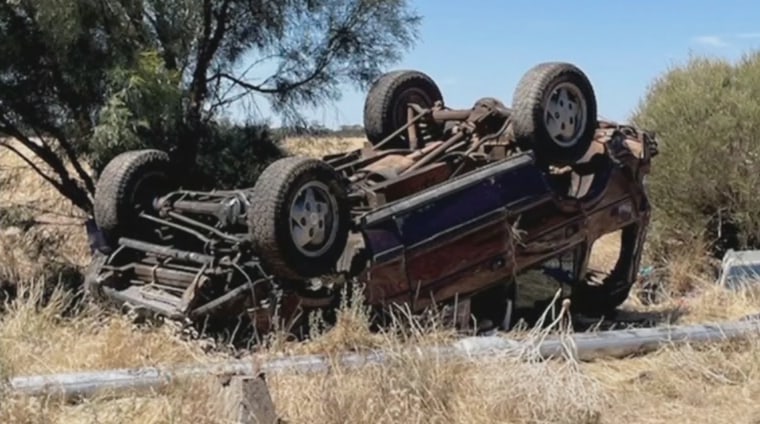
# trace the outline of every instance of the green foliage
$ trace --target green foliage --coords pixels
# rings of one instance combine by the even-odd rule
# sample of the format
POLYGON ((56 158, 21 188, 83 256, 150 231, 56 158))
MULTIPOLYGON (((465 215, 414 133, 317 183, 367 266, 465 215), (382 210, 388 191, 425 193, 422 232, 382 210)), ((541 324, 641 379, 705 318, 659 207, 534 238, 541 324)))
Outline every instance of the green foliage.
POLYGON ((87 154, 88 162, 99 173, 109 160, 123 151, 150 147, 169 151, 176 144, 178 125, 182 117, 182 102, 181 77, 179 72, 168 70, 157 52, 147 52, 142 54, 134 67, 126 69, 118 68, 112 71, 110 79, 111 85, 109 89, 110 97, 100 112, 99 122, 94 128, 92 139, 83 154, 87 154))
MULTIPOLYGON (((218 147, 216 143, 232 142, 251 128, 242 128, 237 134, 219 132, 214 123, 228 116, 231 107, 243 100, 268 100, 274 112, 293 122, 301 122, 301 108, 340 98, 341 84, 350 83, 365 87, 390 63, 395 62, 415 41, 420 17, 411 12, 407 0, 276 0, 15 0, 0 3, 0 133, 15 137, 45 165, 34 169, 74 204, 90 213, 95 183, 87 164, 97 173, 114 155, 130 149, 152 146, 171 151, 181 164, 212 163, 216 158, 196 159, 197 152, 244 152, 255 147, 253 141, 218 147)), ((239 161, 245 181, 252 167, 239 161)), ((229 171, 225 171, 218 181, 229 181, 229 171)))
POLYGON ((0 83, 0 132, 15 137, 46 165, 36 169, 45 179, 82 209, 88 210, 91 204, 87 194, 95 188, 92 180, 79 162, 78 155, 88 141, 94 118, 106 99, 107 76, 110 69, 131 66, 138 43, 134 26, 129 24, 129 20, 115 19, 114 14, 123 12, 123 8, 108 8, 99 0, 17 0, 0 2, 0 83), (40 143, 35 140, 43 137, 46 142, 40 143))
MULTIPOLYGON (((112 157, 124 151, 148 148, 157 148, 167 151, 173 150, 177 145, 179 123, 183 118, 181 80, 178 72, 168 70, 157 52, 147 52, 142 54, 136 67, 126 70, 117 68, 112 75, 111 97, 101 112, 100 121, 95 128, 88 156, 90 165, 99 173, 112 157)), ((252 185, 262 169, 273 160, 285 154, 276 146, 276 138, 266 125, 245 124, 235 125, 223 120, 217 120, 207 124, 201 137, 195 169, 189 171, 184 181, 196 189, 229 189, 252 185)))
POLYGON ((652 243, 655 250, 665 251, 696 236, 707 241, 718 256, 728 248, 760 247, 760 198, 758 190, 760 179, 760 144, 756 141, 760 130, 760 53, 751 53, 735 64, 721 60, 693 57, 685 64, 671 69, 654 82, 636 112, 633 121, 638 125, 656 132, 660 141, 660 155, 654 164, 648 186, 654 207, 654 227, 652 243))
POLYGON ((193 176, 195 186, 200 189, 230 189, 248 187, 252 187, 261 172, 269 163, 286 155, 278 146, 278 140, 266 126, 250 124, 241 126, 219 123, 211 127, 211 135, 208 141, 201 144, 198 157, 198 167, 193 176))

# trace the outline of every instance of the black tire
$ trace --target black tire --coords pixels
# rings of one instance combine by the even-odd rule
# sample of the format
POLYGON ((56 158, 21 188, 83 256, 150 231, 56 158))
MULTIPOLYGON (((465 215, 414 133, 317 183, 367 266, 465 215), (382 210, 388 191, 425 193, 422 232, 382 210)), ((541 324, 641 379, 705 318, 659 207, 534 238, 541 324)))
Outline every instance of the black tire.
POLYGON ((97 226, 102 232, 110 249, 118 242, 118 238, 128 233, 138 236, 141 227, 138 222, 140 211, 149 209, 154 198, 170 191, 176 187, 171 177, 169 156, 166 152, 146 149, 126 152, 115 157, 104 168, 97 182, 94 198, 94 216, 97 226))
MULTIPOLYGON (((347 191, 338 173, 324 162, 316 159, 297 157, 287 157, 273 162, 263 171, 252 190, 251 199, 252 204, 248 212, 249 229, 254 247, 260 256, 268 271, 277 277, 300 280, 326 274, 332 272, 338 259, 346 246, 350 224, 350 213, 347 197, 347 191), (317 242, 316 251, 306 252, 297 246, 291 226, 291 206, 295 201, 301 190, 309 186, 327 203, 328 209, 325 217, 319 218, 316 212, 312 214, 309 230, 302 226, 302 231, 324 231, 324 240, 317 242)), ((316 206, 303 206, 308 212, 316 206)))
MULTIPOLYGON (((533 150, 538 160, 543 163, 555 165, 568 165, 581 158, 588 150, 592 142, 597 126, 597 103, 594 90, 588 77, 578 68, 572 64, 559 62, 541 63, 529 70, 520 80, 513 95, 513 129, 516 142, 524 148, 533 150), (556 88, 565 88, 565 93, 575 97, 575 104, 581 104, 580 108, 570 109, 573 105, 568 106, 568 114, 559 116, 564 119, 558 123, 562 131, 569 131, 571 135, 552 133, 545 121, 548 102, 554 97, 556 88), (579 109, 585 119, 578 123, 578 115, 572 115, 579 109), (561 136, 568 137, 560 141, 561 136)), ((565 107, 564 100, 558 98, 558 103, 565 107)))
MULTIPOLYGON (((412 70, 399 70, 386 73, 376 80, 371 87, 365 100, 364 111, 364 126, 368 140, 373 144, 378 144, 407 122, 407 103, 415 103, 425 108, 432 107, 436 101, 442 101, 443 97, 437 84, 427 75, 421 72, 412 70)), ((405 132, 384 144, 381 148, 409 148, 408 134, 405 132)), ((425 129, 427 134, 434 138, 439 138, 443 130, 442 125, 433 124, 425 129)))

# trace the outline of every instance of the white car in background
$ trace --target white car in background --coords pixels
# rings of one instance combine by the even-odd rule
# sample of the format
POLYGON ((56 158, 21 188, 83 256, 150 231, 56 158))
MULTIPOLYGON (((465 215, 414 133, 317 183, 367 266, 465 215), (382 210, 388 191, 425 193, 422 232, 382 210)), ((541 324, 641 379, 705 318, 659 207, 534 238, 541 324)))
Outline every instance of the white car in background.
POLYGON ((740 251, 732 250, 727 251, 722 260, 720 272, 717 282, 719 285, 731 290, 739 290, 755 284, 760 280, 760 250, 744 250, 740 251))

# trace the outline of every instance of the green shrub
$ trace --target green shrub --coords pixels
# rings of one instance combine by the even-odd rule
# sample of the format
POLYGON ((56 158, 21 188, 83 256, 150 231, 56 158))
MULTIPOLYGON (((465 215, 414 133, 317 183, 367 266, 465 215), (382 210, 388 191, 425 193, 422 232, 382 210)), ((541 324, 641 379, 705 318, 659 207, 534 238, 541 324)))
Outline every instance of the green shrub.
POLYGON ((724 60, 692 57, 684 64, 672 68, 653 83, 634 114, 633 123, 656 132, 660 143, 660 154, 653 166, 648 185, 653 205, 653 228, 650 244, 654 251, 671 250, 675 244, 687 244, 696 237, 708 242, 714 255, 720 256, 729 248, 750 248, 760 246, 760 139, 760 53, 751 53, 734 64, 724 60))
POLYGON ((167 70, 160 56, 155 50, 141 53, 133 68, 116 68, 110 72, 107 102, 99 111, 98 122, 88 143, 79 147, 88 163, 99 174, 111 158, 125 151, 146 148, 154 148, 167 151, 178 145, 180 124, 182 120, 182 95, 179 72, 167 70))
POLYGON ((251 187, 265 167, 273 161, 284 156, 285 152, 276 144, 278 140, 266 125, 249 124, 235 125, 224 123, 216 123, 210 127, 210 137, 200 144, 196 169, 194 173, 196 189, 230 189, 251 187))
MULTIPOLYGON (((180 74, 166 69, 159 55, 155 52, 144 52, 133 69, 115 69, 111 74, 108 103, 100 111, 99 120, 85 154, 90 165, 98 174, 111 159, 120 153, 130 150, 153 148, 175 153, 184 141, 181 134, 183 97, 180 87, 180 74)), ((203 121, 194 169, 182 169, 184 182, 187 188, 198 189, 226 189, 251 186, 265 165, 284 155, 276 144, 277 138, 265 124, 231 124, 211 116, 203 121)))

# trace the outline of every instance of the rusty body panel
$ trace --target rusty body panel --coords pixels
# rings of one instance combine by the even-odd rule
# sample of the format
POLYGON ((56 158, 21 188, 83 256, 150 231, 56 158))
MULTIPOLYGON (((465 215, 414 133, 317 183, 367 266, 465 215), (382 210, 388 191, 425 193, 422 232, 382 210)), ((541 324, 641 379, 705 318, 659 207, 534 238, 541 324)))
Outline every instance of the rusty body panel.
POLYGON ((528 270, 552 268, 547 264, 568 251, 573 263, 551 275, 570 271, 569 282, 577 288, 580 304, 614 306, 624 300, 636 277, 651 210, 643 182, 653 156, 657 154, 655 136, 627 125, 596 121, 588 149, 572 161, 565 161, 562 166, 547 166, 545 157, 521 145, 515 140, 512 110, 493 99, 481 99, 471 109, 451 110, 439 102, 426 107, 409 103, 407 120, 382 141, 363 148, 322 158, 345 187, 350 219, 349 235, 361 243, 349 243, 328 274, 291 278, 295 271, 277 276, 263 251, 257 251, 251 217, 257 188, 209 192, 178 190, 156 196, 153 209, 140 212, 141 223, 160 235, 149 239, 122 237, 108 251, 91 277, 91 289, 158 314, 199 318, 216 310, 227 316, 249 315, 257 328, 267 328, 274 313, 333 306, 340 288, 351 281, 363 282, 366 302, 377 307, 407 303, 415 313, 440 302, 470 298, 513 282, 528 270), (603 289, 587 293, 583 287, 591 247, 599 237, 621 230, 622 234, 621 254, 603 289), (383 147, 386 142, 406 134, 407 146, 383 147), (162 297, 148 296, 147 287, 162 289, 162 297))
MULTIPOLYGON (((610 167, 596 189, 599 193, 584 201, 558 198, 543 175, 533 164, 528 156, 516 156, 492 166, 482 168, 456 181, 437 185, 432 191, 419 193, 405 203, 392 203, 366 216, 362 227, 374 260, 370 282, 371 302, 381 302, 380 294, 397 302, 408 295, 414 311, 420 311, 435 301, 475 292, 505 279, 568 248, 580 245, 589 246, 600 237, 637 223, 644 228, 648 222, 648 206, 643 190, 633 189, 628 171, 620 167, 610 167), (516 242, 514 231, 521 232, 520 242, 516 242), (408 282, 401 282, 403 274, 408 282)), ((624 284, 633 284, 636 275, 629 275, 624 284)), ((637 233, 635 240, 644 236, 637 233)))

